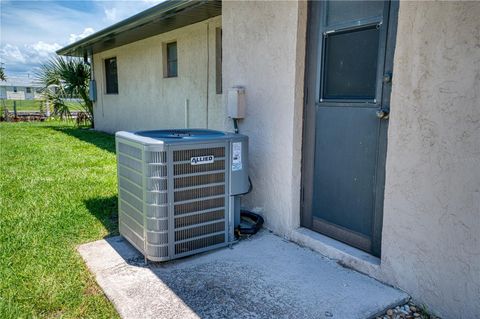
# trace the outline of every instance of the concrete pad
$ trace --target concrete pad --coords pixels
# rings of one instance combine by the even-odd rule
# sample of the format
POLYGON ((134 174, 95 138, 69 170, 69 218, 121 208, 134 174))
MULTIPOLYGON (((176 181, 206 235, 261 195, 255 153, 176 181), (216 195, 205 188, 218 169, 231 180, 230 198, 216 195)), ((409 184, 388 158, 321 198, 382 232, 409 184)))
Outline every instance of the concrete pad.
POLYGON ((78 250, 95 276, 97 281, 123 318, 310 318, 370 318, 389 308, 405 302, 408 298, 407 294, 354 271, 342 267, 335 262, 317 253, 287 241, 266 231, 262 232, 233 246, 170 262, 143 264, 143 256, 121 237, 114 237, 82 245, 78 250))

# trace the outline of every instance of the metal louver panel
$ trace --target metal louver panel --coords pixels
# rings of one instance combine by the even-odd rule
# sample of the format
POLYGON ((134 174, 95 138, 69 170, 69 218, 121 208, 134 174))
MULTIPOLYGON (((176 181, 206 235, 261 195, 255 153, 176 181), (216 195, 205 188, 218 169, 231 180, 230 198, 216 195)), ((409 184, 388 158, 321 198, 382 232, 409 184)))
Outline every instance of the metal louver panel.
POLYGON ((220 147, 173 150, 173 207, 174 223, 174 253, 179 256, 191 253, 195 251, 202 251, 226 242, 227 221, 226 216, 226 186, 225 161, 226 145, 220 147), (192 157, 201 157, 203 156, 214 156, 213 163, 198 165, 192 165, 190 161, 192 157))
POLYGON ((197 250, 199 251, 203 250, 207 247, 215 246, 221 244, 225 242, 225 237, 222 233, 214 236, 203 237, 196 239, 190 241, 177 243, 175 246, 175 253, 180 255, 186 253, 197 250))
POLYGON ((168 257, 168 212, 166 152, 144 152, 142 146, 127 142, 119 141, 117 145, 118 173, 119 199, 119 223, 120 233, 130 240, 134 246, 148 255, 168 257))
POLYGON ((147 240, 145 250, 147 255, 156 256, 159 258, 168 258, 170 253, 168 248, 169 240, 168 192, 167 175, 167 153, 164 151, 146 151, 145 154, 146 177, 145 181, 146 187, 144 200, 146 213, 145 216, 145 227, 147 240))
POLYGON ((118 176, 119 198, 118 206, 119 210, 119 227, 120 233, 129 238, 133 245, 140 249, 144 247, 143 207, 142 158, 142 149, 138 147, 129 144, 118 142, 117 147, 118 176))

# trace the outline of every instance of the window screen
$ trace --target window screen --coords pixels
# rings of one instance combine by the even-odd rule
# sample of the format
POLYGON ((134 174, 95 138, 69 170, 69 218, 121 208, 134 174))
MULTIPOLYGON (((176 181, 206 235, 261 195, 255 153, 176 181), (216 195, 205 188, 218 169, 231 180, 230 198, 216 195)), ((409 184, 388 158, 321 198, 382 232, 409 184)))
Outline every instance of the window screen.
POLYGON ((118 83, 117 66, 116 57, 112 58, 110 58, 105 60, 105 64, 106 84, 106 93, 109 94, 117 94, 118 92, 118 83))
POLYGON ((325 50, 323 96, 324 99, 375 99, 376 85, 377 62, 379 46, 379 31, 376 26, 372 26, 329 34, 325 37, 325 50))
POLYGON ((177 66, 178 68, 177 61, 177 42, 167 43, 167 77, 176 77, 177 75, 177 66))
POLYGON ((31 93, 31 88, 29 87, 26 88, 26 93, 31 93))

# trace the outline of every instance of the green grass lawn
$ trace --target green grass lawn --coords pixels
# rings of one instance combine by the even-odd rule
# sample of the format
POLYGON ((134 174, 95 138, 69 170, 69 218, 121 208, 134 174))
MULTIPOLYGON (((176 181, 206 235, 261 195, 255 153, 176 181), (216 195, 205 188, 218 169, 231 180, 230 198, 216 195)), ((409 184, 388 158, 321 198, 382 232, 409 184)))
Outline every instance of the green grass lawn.
MULTIPOLYGON (((23 111, 28 112, 26 111, 38 112, 42 106, 42 103, 46 102, 39 100, 20 100, 16 102, 18 112, 23 111)), ((69 101, 65 103, 68 105, 71 112, 76 111, 85 111, 78 102, 73 101, 69 101)), ((0 106, 3 109, 5 106, 10 112, 14 112, 13 104, 14 100, 2 100, 0 106)))
POLYGON ((33 318, 37 317, 58 318, 117 318, 117 314, 94 280, 76 250, 77 245, 117 234, 117 210, 116 167, 113 136, 60 123, 0 123, 0 318, 33 318))

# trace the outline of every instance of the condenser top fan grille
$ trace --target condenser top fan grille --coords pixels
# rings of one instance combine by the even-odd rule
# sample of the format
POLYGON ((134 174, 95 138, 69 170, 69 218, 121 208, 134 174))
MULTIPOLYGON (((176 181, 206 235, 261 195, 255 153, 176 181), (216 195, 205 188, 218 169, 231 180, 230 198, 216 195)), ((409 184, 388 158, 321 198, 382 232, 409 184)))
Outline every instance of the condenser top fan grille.
POLYGON ((136 132, 134 133, 140 136, 158 139, 168 139, 172 138, 176 139, 180 138, 181 139, 186 138, 190 139, 201 138, 213 138, 218 137, 225 136, 224 132, 202 129, 179 129, 175 130, 164 130, 142 131, 136 132))

